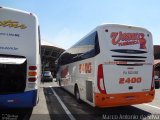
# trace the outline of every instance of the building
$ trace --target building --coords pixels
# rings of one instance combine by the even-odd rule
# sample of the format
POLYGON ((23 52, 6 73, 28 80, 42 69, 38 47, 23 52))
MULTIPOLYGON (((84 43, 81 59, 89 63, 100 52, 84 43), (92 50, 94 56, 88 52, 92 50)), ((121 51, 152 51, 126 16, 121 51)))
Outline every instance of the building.
POLYGON ((159 76, 160 78, 160 45, 154 45, 154 63, 155 71, 155 75, 159 76))
POLYGON ((64 49, 63 49, 59 47, 55 47, 58 45, 54 45, 50 43, 43 41, 41 41, 41 55, 42 67, 42 71, 46 70, 51 71, 53 76, 55 77, 55 61, 59 56, 63 51, 64 53, 64 49))

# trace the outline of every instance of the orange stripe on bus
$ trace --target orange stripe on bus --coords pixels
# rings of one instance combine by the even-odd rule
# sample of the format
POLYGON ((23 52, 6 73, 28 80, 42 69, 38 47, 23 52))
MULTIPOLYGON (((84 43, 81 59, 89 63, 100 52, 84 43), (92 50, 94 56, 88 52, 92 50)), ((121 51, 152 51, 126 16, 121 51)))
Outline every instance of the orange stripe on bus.
POLYGON ((122 106, 129 105, 138 104, 151 102, 154 98, 155 92, 155 90, 148 92, 129 93, 113 94, 109 94, 95 93, 95 106, 100 107, 109 107, 122 106))

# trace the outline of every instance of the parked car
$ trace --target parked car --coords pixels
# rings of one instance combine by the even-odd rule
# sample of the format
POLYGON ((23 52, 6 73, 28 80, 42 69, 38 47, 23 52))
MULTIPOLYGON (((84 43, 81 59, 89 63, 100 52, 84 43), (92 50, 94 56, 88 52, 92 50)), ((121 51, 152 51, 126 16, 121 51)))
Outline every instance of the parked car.
POLYGON ((155 89, 159 89, 160 87, 160 78, 157 76, 155 76, 155 89))
POLYGON ((50 71, 44 71, 42 74, 42 82, 52 82, 53 81, 53 77, 50 71))

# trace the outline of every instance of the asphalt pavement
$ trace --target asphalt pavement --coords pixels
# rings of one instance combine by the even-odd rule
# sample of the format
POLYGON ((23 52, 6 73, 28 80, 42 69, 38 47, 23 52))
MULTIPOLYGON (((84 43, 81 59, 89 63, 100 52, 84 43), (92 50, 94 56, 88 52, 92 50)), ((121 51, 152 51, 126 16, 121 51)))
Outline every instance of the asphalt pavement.
POLYGON ((160 89, 157 89, 154 101, 150 103, 137 105, 127 106, 108 108, 94 108, 84 102, 78 103, 77 102, 72 94, 69 93, 65 90, 59 87, 56 82, 52 81, 54 82, 48 82, 42 83, 40 84, 39 93, 39 103, 32 109, 17 109, 13 110, 5 109, 0 109, 1 116, 2 120, 11 120, 6 118, 12 118, 12 120, 63 120, 113 120, 117 119, 126 120, 150 120, 154 119, 155 120, 159 120, 160 118, 160 89))
POLYGON ((121 119, 125 120, 132 119, 138 120, 149 119, 157 119, 159 120, 160 116, 160 89, 157 89, 154 101, 150 103, 137 105, 108 108, 94 108, 84 102, 78 104, 73 95, 69 93, 65 90, 59 87, 56 82, 49 82, 40 85, 40 95, 45 95, 42 97, 40 97, 44 100, 40 100, 39 104, 34 108, 31 117, 32 118, 38 114, 42 115, 45 117, 42 119, 38 119, 41 120, 67 120, 71 120, 69 119, 76 120, 101 120, 108 119, 106 120, 117 119, 121 119), (43 108, 44 112, 39 108, 43 108), (72 117, 74 118, 70 117, 70 113, 72 117), (47 114, 46 110, 47 111, 49 112, 47 114), (56 97, 58 96, 59 98, 56 97), (69 115, 68 113, 69 110, 69 115))

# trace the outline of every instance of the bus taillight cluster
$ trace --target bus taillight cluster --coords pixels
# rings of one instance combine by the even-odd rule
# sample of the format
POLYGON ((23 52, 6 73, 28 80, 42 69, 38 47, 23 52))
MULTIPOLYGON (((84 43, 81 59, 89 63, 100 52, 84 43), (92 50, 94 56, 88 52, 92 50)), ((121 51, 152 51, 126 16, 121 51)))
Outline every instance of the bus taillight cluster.
POLYGON ((37 66, 29 66, 29 70, 28 75, 29 76, 28 81, 31 82, 35 82, 37 78, 36 79, 37 73, 36 69, 37 71, 37 66))

